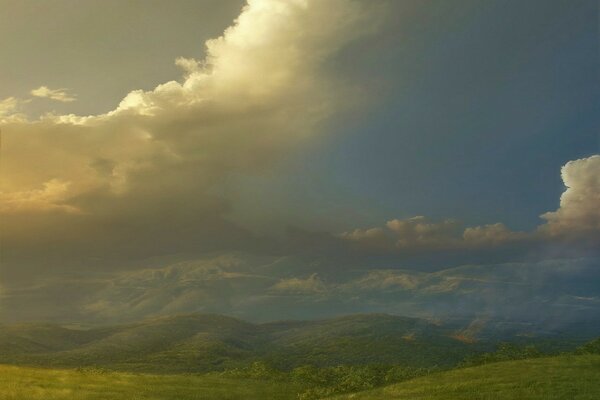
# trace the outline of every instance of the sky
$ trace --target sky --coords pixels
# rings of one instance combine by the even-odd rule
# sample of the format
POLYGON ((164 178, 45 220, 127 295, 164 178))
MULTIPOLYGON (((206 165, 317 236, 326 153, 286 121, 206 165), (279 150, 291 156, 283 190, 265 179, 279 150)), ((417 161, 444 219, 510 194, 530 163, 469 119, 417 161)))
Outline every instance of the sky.
POLYGON ((598 5, 596 1, 356 0, 142 1, 0 0, 0 126, 3 132, 0 177, 0 321, 87 321, 105 323, 182 312, 217 312, 257 320, 309 318, 358 312, 381 312, 418 316, 484 315, 512 319, 537 317, 547 323, 600 317, 600 244, 600 179, 598 5))

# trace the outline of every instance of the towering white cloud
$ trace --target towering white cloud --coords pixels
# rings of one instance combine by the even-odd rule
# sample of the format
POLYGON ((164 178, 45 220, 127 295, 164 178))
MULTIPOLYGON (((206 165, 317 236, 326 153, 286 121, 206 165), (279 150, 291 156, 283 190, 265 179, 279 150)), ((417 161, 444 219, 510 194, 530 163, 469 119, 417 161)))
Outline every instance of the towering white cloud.
POLYGON ((422 216, 418 216, 403 220, 395 219, 388 221, 384 227, 376 227, 345 232, 340 235, 343 239, 369 247, 391 251, 407 249, 416 250, 439 250, 448 249, 492 247, 514 243, 530 241, 552 245, 555 241, 576 240, 585 246, 590 243, 600 243, 600 154, 591 157, 570 161, 562 167, 561 175, 566 188, 560 199, 560 206, 557 211, 544 213, 541 217, 547 222, 531 232, 514 232, 501 223, 464 228, 460 221, 450 219, 434 222, 422 216))
MULTIPOLYGON (((4 150, 1 212, 10 215, 4 225, 12 242, 50 235, 53 242, 76 225, 77 237, 97 231, 91 241, 122 235, 131 240, 133 226, 143 227, 140 235, 133 235, 133 241, 153 230, 165 236, 172 227, 188 230, 188 238, 200 229, 207 235, 232 227, 220 218, 229 206, 219 196, 219 186, 230 172, 258 173, 294 146, 319 132, 319 123, 342 107, 346 100, 344 84, 326 71, 325 65, 329 57, 351 40, 370 31, 376 22, 368 8, 351 0, 250 0, 234 24, 220 37, 207 42, 205 60, 178 59, 177 64, 187 71, 183 82, 169 81, 149 91, 137 90, 130 92, 114 110, 100 115, 47 115, 36 121, 6 120, 3 128, 4 150), (53 232, 44 218, 49 212, 55 218, 64 218, 60 232, 53 232), (46 232, 36 232, 38 220, 46 232), (20 234, 10 234, 18 224, 20 234), (128 232, 114 233, 112 226, 128 232)), ((67 93, 42 87, 31 93, 61 101, 70 100, 67 93)), ((7 110, 13 107, 8 101, 1 106, 7 110)))
POLYGON ((571 161, 563 166, 561 175, 566 188, 560 199, 560 206, 556 211, 543 214, 542 217, 548 222, 539 228, 543 233, 553 236, 574 236, 578 237, 587 236, 600 237, 600 154, 589 157, 571 161))
MULTIPOLYGON (((129 93, 113 111, 96 116, 48 115, 38 121, 10 124, 5 127, 7 138, 7 188, 13 192, 37 190, 54 178, 70 183, 70 196, 78 196, 93 190, 107 190, 115 195, 132 189, 138 184, 153 186, 176 175, 181 179, 193 179, 187 184, 204 187, 231 169, 259 168, 298 141, 315 133, 316 124, 331 113, 343 100, 343 88, 324 75, 321 66, 328 56, 351 39, 363 33, 370 26, 366 11, 353 2, 344 0, 314 1, 251 0, 234 25, 221 37, 207 42, 207 58, 201 63, 191 60, 177 60, 189 73, 183 82, 167 82, 150 91, 135 90, 129 93), (30 166, 26 173, 18 166, 26 160, 30 166), (151 175, 152 184, 140 181, 151 175)), ((65 100, 58 91, 42 87, 34 91, 36 95, 65 100)), ((13 107, 8 99, 2 108, 13 107)))

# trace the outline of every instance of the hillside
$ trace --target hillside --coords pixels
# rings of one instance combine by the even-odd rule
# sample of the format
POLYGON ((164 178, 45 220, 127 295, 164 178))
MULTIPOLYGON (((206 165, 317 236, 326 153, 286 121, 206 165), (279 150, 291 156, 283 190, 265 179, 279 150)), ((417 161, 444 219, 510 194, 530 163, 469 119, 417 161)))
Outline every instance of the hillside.
POLYGON ((289 321, 261 324, 253 324, 229 317, 218 315, 191 314, 178 316, 156 318, 132 324, 83 330, 50 325, 21 325, 0 327, 0 360, 5 363, 25 365, 57 367, 100 366, 110 369, 153 372, 202 372, 242 366, 257 360, 263 360, 280 369, 288 369, 305 364, 323 366, 345 364, 388 363, 414 366, 453 365, 470 353, 489 348, 489 343, 466 343, 454 337, 455 327, 434 324, 425 320, 380 314, 357 315, 314 321, 289 321))
MULTIPOLYGON (((363 314, 311 321, 289 321, 255 324, 222 315, 206 314, 191 314, 154 318, 131 324, 83 329, 45 324, 26 324, 0 327, 0 362, 8 364, 54 367, 98 366, 115 370, 169 373, 184 372, 203 372, 227 369, 248 365, 255 361, 264 361, 275 368, 286 370, 308 364, 322 367, 340 365, 390 364, 417 367, 452 367, 473 353, 492 350, 498 340, 531 341, 535 339, 523 338, 516 329, 511 337, 504 334, 496 339, 473 328, 474 323, 440 322, 382 314, 363 314)), ((544 345, 552 347, 557 343, 571 351, 579 342, 562 338, 544 345)), ((545 343, 543 338, 536 338, 537 343, 545 343)))
POLYGON ((215 371, 246 366, 255 361, 263 361, 277 369, 289 370, 301 365, 320 366, 381 364, 417 367, 452 367, 473 354, 493 350, 499 341, 510 341, 522 344, 534 343, 544 352, 570 351, 589 338, 580 338, 576 334, 540 336, 520 335, 519 324, 507 330, 503 322, 483 321, 435 321, 382 314, 362 314, 312 321, 285 321, 256 324, 221 315, 211 314, 190 314, 155 318, 128 324, 84 329, 47 324, 0 325, 0 363, 9 364, 66 368, 94 366, 116 370, 166 373, 215 371), (495 330, 501 331, 497 336, 492 335, 495 330))
POLYGON ((452 370, 427 376, 369 391, 338 396, 336 400, 350 399, 355 400, 403 399, 420 400, 476 400, 507 400, 519 399, 538 400, 594 400, 600 398, 600 355, 565 355, 556 357, 494 363, 476 367, 452 370))

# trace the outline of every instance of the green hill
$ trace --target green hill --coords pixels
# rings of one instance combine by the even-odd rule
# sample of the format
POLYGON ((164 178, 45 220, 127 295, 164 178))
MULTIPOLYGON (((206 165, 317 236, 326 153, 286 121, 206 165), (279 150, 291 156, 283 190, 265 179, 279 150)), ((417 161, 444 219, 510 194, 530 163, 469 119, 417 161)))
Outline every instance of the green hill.
POLYGON ((600 355, 566 355, 554 357, 502 362, 432 374, 427 376, 369 391, 338 396, 336 400, 350 399, 355 400, 405 399, 418 400, 505 400, 523 399, 532 400, 595 400, 600 398, 600 355))
POLYGON ((455 327, 436 324, 420 319, 379 314, 357 315, 314 321, 295 321, 255 324, 220 315, 193 314, 152 319, 133 324, 89 329, 76 329, 50 325, 24 325, 0 327, 0 362, 7 364, 55 367, 97 366, 119 370, 169 373, 180 372, 203 372, 240 367, 261 359, 276 368, 286 370, 301 365, 332 366, 342 364, 399 364, 418 367, 454 365, 475 351, 488 350, 492 347, 490 342, 465 342, 454 336, 455 327))

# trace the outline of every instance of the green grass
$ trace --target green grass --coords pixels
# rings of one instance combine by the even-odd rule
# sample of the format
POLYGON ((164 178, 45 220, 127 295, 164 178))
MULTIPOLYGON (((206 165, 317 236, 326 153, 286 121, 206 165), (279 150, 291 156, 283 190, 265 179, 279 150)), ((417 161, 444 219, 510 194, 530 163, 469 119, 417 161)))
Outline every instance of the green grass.
POLYGON ((31 368, 8 366, 0 366, 0 400, 63 400, 98 399, 107 400, 111 399, 148 400, 168 399, 181 400, 196 399, 200 400, 267 399, 277 400, 296 399, 301 388, 289 382, 281 382, 226 378, 208 375, 159 375, 105 372, 31 368))
MULTIPOLYGON (((32 368, 0 365, 0 400, 36 400, 125 399, 138 400, 161 399, 186 400, 191 399, 214 400, 238 399, 249 400, 273 400, 295 399, 307 388, 294 383, 289 379, 271 379, 259 380, 221 376, 217 374, 194 375, 190 374, 172 375, 158 375, 102 371, 98 370, 68 370, 32 368)), ((600 400, 600 355, 583 355, 570 355, 493 363, 469 368, 457 369, 429 375, 386 387, 364 392, 343 395, 333 398, 339 400, 349 399, 356 400, 402 399, 409 400, 511 400, 516 399, 539 400, 600 400)))
POLYGON ((438 373, 382 388, 364 392, 339 396, 334 399, 371 400, 387 399, 420 400, 511 400, 516 399, 539 400, 593 400, 600 399, 600 355, 582 355, 578 356, 567 355, 555 357, 502 362, 438 373))

